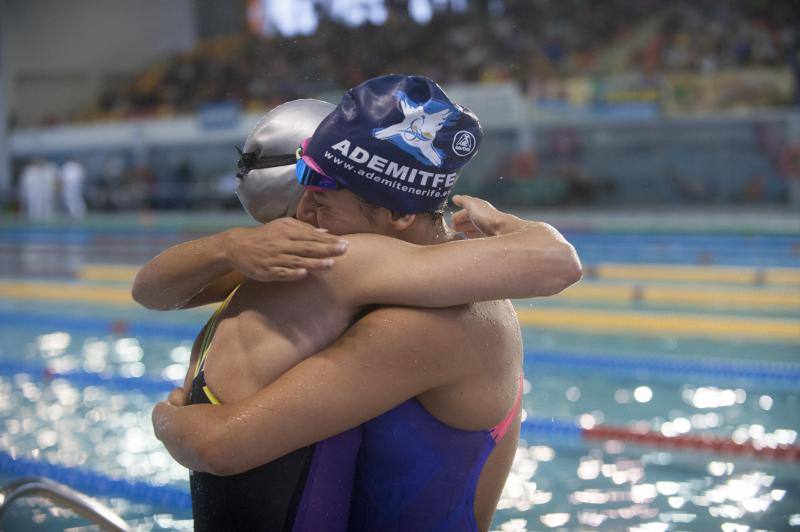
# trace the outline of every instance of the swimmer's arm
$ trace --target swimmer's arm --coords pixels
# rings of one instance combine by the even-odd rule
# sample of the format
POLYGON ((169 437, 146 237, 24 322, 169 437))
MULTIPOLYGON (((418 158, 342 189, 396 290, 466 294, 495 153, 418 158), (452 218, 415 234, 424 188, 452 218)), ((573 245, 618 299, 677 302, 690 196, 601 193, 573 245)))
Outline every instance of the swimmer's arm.
POLYGON ((307 224, 291 218, 282 218, 254 228, 237 228, 170 247, 150 261, 138 272, 132 288, 132 297, 145 307, 156 310, 166 310, 194 307, 221 301, 237 286, 247 278, 265 281, 292 281, 306 276, 308 271, 330 268, 330 258, 344 253, 345 247, 339 238, 319 231, 307 224))
POLYGON ((218 234, 172 246, 152 259, 138 272, 133 284, 132 291, 132 298, 145 307, 154 310, 169 310, 194 307, 221 301, 239 284, 246 278, 228 263, 224 253, 228 232, 218 234))
POLYGON ((441 307, 488 300, 526 298, 555 295, 581 278, 581 265, 574 248, 557 230, 545 223, 528 221, 499 211, 483 200, 466 196, 455 196, 454 203, 465 208, 453 215, 454 228, 476 238, 449 242, 439 245, 419 246, 398 240, 372 235, 350 235, 348 253, 337 260, 331 271, 318 274, 321 279, 328 279, 332 289, 338 291, 341 299, 354 306, 373 304, 387 304, 432 307, 441 307))
POLYGON ((155 433, 176 460, 189 469, 223 475, 236 474, 269 462, 300 448, 350 429, 425 391, 456 381, 467 375, 469 365, 451 354, 467 347, 459 345, 468 341, 454 324, 453 314, 464 309, 424 309, 390 308, 375 310, 360 320, 329 348, 305 360, 250 398, 231 405, 196 405, 177 407, 165 401, 156 405, 153 415, 155 433), (409 330, 416 333, 409 338, 409 330))

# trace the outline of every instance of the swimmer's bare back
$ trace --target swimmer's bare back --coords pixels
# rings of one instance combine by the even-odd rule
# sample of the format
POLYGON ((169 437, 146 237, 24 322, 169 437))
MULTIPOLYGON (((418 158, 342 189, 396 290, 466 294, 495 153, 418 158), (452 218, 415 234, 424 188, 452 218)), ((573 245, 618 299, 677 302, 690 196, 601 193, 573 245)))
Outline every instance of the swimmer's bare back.
POLYGON ((357 311, 357 307, 341 305, 326 283, 314 275, 294 283, 264 283, 248 280, 241 285, 221 315, 206 355, 204 370, 206 384, 222 403, 234 403, 252 395, 305 358, 323 349, 344 332, 357 311))

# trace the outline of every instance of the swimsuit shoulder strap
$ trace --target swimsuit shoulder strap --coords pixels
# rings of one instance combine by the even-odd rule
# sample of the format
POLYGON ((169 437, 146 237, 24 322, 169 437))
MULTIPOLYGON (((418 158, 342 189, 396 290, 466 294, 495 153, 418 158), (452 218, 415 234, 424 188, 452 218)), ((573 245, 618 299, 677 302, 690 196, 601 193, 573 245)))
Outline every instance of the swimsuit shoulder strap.
POLYGON ((207 353, 217 327, 220 316, 228 306, 233 297, 241 285, 238 285, 217 308, 209 320, 205 329, 205 332, 201 343, 199 360, 195 369, 194 376, 196 377, 203 368, 207 353))
POLYGON ((509 429, 521 406, 524 383, 524 376, 521 372, 519 379, 518 389, 515 403, 504 419, 498 424, 490 430, 492 437, 496 443, 500 441, 509 429))

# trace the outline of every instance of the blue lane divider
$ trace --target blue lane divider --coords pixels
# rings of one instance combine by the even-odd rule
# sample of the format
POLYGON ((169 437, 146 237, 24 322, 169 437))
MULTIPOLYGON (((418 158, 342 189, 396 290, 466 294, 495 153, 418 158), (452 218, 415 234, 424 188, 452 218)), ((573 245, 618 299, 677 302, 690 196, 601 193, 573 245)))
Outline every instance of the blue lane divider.
MULTIPOLYGON (((700 375, 716 378, 761 381, 794 385, 800 383, 800 364, 773 362, 734 362, 727 360, 690 360, 678 357, 658 358, 610 355, 580 354, 537 350, 525 352, 525 364, 530 365, 572 368, 585 368, 614 373, 636 373, 645 372, 663 375, 700 375)), ((177 324, 168 322, 113 320, 97 317, 63 316, 41 313, 0 311, 0 323, 6 326, 49 330, 64 330, 94 333, 110 333, 121 327, 124 335, 139 337, 165 337, 182 340, 191 340, 198 334, 203 317, 199 316, 198 323, 177 324)), ((117 385, 127 388, 127 383, 137 383, 138 389, 162 390, 153 384, 144 384, 148 379, 130 379, 115 377, 101 377, 94 374, 86 374, 87 384, 93 379, 98 380, 98 384, 117 385)), ((12 362, 0 362, 0 373, 8 374, 17 371, 11 369, 12 362)), ((20 371, 37 373, 45 370, 40 366, 20 371)), ((78 373, 71 373, 64 378, 81 379, 78 373)))
MULTIPOLYGON (((124 498, 133 502, 147 504, 174 510, 191 510, 191 498, 188 490, 173 486, 157 486, 142 481, 114 478, 101 473, 81 468, 49 463, 23 457, 13 457, 6 452, 0 450, 0 473, 15 477, 30 476, 39 476, 51 479, 93 496, 124 498)), ((529 418, 521 425, 522 438, 547 436, 557 439, 581 440, 582 430, 572 422, 545 418, 529 418)))
MULTIPOLYGON (((690 374, 720 379, 731 379, 790 386, 794 388, 800 385, 800 364, 782 363, 740 363, 667 359, 647 359, 628 357, 574 354, 539 351, 525 352, 525 368, 536 366, 555 367, 570 371, 585 369, 613 374, 637 375, 644 373, 682 377, 690 374)), ((51 372, 45 365, 36 362, 0 360, 0 375, 28 374, 43 379, 63 378, 79 386, 101 386, 125 390, 134 390, 149 394, 160 394, 169 392, 174 386, 180 385, 180 381, 169 381, 156 376, 126 377, 110 374, 81 371, 63 372, 51 372)))
POLYGON ((191 509, 191 498, 188 490, 172 486, 157 486, 144 482, 113 478, 103 474, 82 468, 58 465, 21 457, 16 458, 0 450, 0 471, 11 476, 39 476, 51 479, 90 495, 105 497, 121 497, 133 502, 148 504, 165 508, 187 510, 191 509))
MULTIPOLYGON (((800 244, 800 235, 726 234, 643 233, 580 231, 565 231, 566 237, 575 245, 585 265, 600 262, 615 262, 681 264, 705 264, 710 262, 717 265, 767 267, 800 267, 800 256, 797 249, 800 244)), ((196 235, 211 232, 202 230, 188 231, 173 230, 165 233, 163 228, 124 228, 65 229, 57 228, 14 228, 0 229, 0 235, 5 243, 22 245, 28 243, 48 244, 60 246, 66 243, 86 246, 107 244, 108 239, 118 239, 116 246, 130 246, 131 241, 141 246, 160 248, 196 235)))
MULTIPOLYGON (((773 362, 735 362, 727 360, 691 360, 679 357, 665 358, 653 358, 611 355, 581 354, 536 350, 525 352, 525 365, 572 369, 581 368, 615 374, 636 374, 645 373, 667 376, 697 375, 719 379, 732 379, 795 386, 800 385, 800 364, 773 362)), ((146 392, 160 392, 170 389, 173 383, 153 377, 126 378, 112 375, 92 373, 80 371, 57 374, 51 372, 43 365, 35 362, 0 360, 0 374, 28 373, 36 375, 66 378, 83 385, 101 385, 127 389, 137 389, 146 392)), ((14 315, 0 312, 0 321, 7 317, 22 324, 49 329, 88 330, 95 333, 100 330, 109 332, 114 322, 97 318, 51 317, 51 322, 46 322, 27 314, 14 315)), ((185 340, 191 339, 196 333, 198 326, 140 322, 130 324, 125 334, 136 336, 164 336, 185 340)))
MULTIPOLYGON (((209 234, 214 231, 172 229, 161 227, 145 228, 123 227, 70 228, 52 227, 40 227, 36 228, 8 228, 0 229, 0 234, 7 242, 22 243, 31 243, 29 242, 58 244, 69 243, 87 244, 95 240, 116 237, 128 241, 132 239, 153 240, 173 240, 186 239, 190 236, 204 233, 209 234)), ((119 242, 123 246, 126 242, 119 242)))
MULTIPOLYGON (((793 389, 800 385, 800 364, 780 363, 733 363, 727 362, 651 359, 612 356, 586 355, 538 351, 532 351, 525 354, 525 368, 536 366, 549 366, 571 371, 582 369, 605 372, 615 375, 623 374, 638 375, 645 373, 683 377, 687 375, 699 375, 714 378, 743 380, 788 386, 793 389)), ((44 380, 59 378, 65 379, 79 386, 100 386, 149 394, 165 394, 182 382, 166 380, 157 376, 125 377, 117 375, 82 371, 62 372, 52 372, 45 365, 36 362, 0 360, 0 375, 12 375, 23 373, 44 380)))
POLYGON ((106 318, 85 316, 54 315, 45 313, 0 311, 0 322, 7 327, 78 331, 95 333, 102 332, 108 333, 113 332, 116 327, 120 325, 124 326, 124 334, 134 336, 163 336, 182 339, 193 339, 199 333, 203 318, 199 317, 197 324, 181 324, 165 322, 147 321, 129 321, 124 319, 110 320, 106 318))
MULTIPOLYGON (((0 451, 0 472, 12 476, 40 476, 49 478, 91 495, 107 497, 121 497, 133 502, 142 503, 173 510, 191 510, 191 496, 187 490, 173 486, 157 486, 141 481, 113 478, 100 473, 80 468, 47 463, 27 458, 15 458, 6 452, 0 451)), ((521 425, 521 439, 548 443, 555 446, 566 445, 571 447, 584 441, 584 431, 573 422, 551 418, 528 418, 521 425)), ((695 444, 686 448, 695 449, 695 444)))
POLYGON ((525 364, 561 367, 572 369, 579 368, 601 370, 613 373, 636 373, 645 372, 650 373, 683 375, 692 374, 720 378, 779 382, 789 384, 800 384, 800 364, 772 362, 742 362, 699 360, 689 360, 681 358, 652 358, 577 354, 541 351, 527 351, 525 355, 525 364))
MULTIPOLYGON (((24 457, 13 457, 4 451, 0 451, 0 472, 6 475, 15 477, 38 476, 49 478, 92 496, 124 498, 132 502, 151 505, 172 510, 191 510, 191 497, 188 490, 173 486, 158 486, 142 481, 114 478, 101 473, 81 468, 48 463, 24 457)), ((582 430, 575 423, 552 419, 529 419, 522 424, 521 433, 523 438, 537 438, 548 437, 551 443, 566 440, 577 442, 581 440, 582 430)))
POLYGON ((562 438, 580 440, 582 436, 582 429, 573 422, 555 419, 556 418, 534 418, 528 417, 521 425, 521 438, 525 439, 534 436, 548 435, 557 438, 562 438))
POLYGON ((52 372, 45 366, 38 363, 0 360, 0 375, 13 375, 22 373, 43 379, 51 379, 60 378, 68 380, 79 386, 101 386, 125 390, 139 391, 145 393, 167 393, 181 383, 148 376, 127 378, 116 375, 112 375, 82 371, 64 372, 52 372))

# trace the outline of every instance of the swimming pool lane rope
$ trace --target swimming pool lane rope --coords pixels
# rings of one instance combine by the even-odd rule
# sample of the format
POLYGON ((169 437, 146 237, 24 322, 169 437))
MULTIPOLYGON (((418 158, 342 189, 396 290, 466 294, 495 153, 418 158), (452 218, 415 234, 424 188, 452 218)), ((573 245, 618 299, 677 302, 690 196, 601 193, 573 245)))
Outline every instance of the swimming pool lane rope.
MULTIPOLYGON (((723 437, 707 435, 685 435, 669 437, 655 431, 639 431, 626 427, 602 425, 591 429, 582 429, 572 422, 542 418, 527 418, 521 428, 521 438, 531 441, 554 443, 563 442, 574 444, 613 440, 637 446, 684 452, 701 452, 755 459, 800 462, 800 446, 784 445, 773 448, 760 447, 750 442, 739 444, 723 437)), ((49 478, 91 495, 106 497, 120 497, 136 503, 144 503, 170 509, 191 510, 191 499, 188 490, 172 485, 160 486, 144 481, 114 478, 102 473, 81 468, 50 463, 25 457, 18 457, 0 450, 0 473, 13 477, 38 476, 49 478)))
POLYGON ((136 503, 143 503, 176 510, 191 510, 191 497, 187 489, 171 485, 161 486, 144 481, 114 478, 102 473, 82 468, 49 463, 24 457, 17 457, 0 450, 0 472, 5 475, 16 477, 37 476, 51 479, 90 495, 115 498, 123 498, 136 503))
POLYGON ((545 437, 552 437, 557 440, 563 440, 588 443, 592 441, 606 442, 615 441, 641 447, 647 447, 663 450, 708 453, 724 456, 732 456, 764 460, 775 460, 793 462, 800 462, 800 445, 778 445, 774 447, 763 446, 753 442, 736 443, 729 437, 715 435, 710 433, 669 436, 657 431, 639 429, 631 427, 601 424, 590 429, 582 428, 573 422, 560 420, 553 418, 528 418, 521 424, 521 437, 535 440, 545 437))
POLYGON ((545 366, 567 370, 584 369, 613 374, 621 374, 641 376, 646 375, 667 375, 677 377, 699 376, 727 380, 737 380, 794 386, 800 385, 800 364, 793 363, 752 361, 742 362, 734 362, 723 360, 697 360, 680 357, 663 358, 592 354, 583 354, 538 350, 532 350, 525 353, 525 365, 545 366))
MULTIPOLYGON (((559 371, 585 370, 613 375, 640 378, 651 376, 675 378, 701 377, 725 381, 729 380, 795 389, 800 383, 800 364, 773 362, 733 362, 712 360, 665 359, 623 356, 579 354, 550 351, 533 350, 525 353, 524 363, 526 367, 550 368, 559 371)), ((110 373, 99 373, 83 371, 55 372, 39 362, 6 360, 0 360, 0 375, 11 375, 24 373, 49 379, 63 378, 81 386, 103 386, 129 390, 136 390, 146 393, 161 393, 170 391, 173 387, 180 384, 180 380, 172 381, 152 376, 124 377, 110 373)))
MULTIPOLYGON (((521 425, 521 437, 529 442, 575 445, 614 441, 640 447, 672 451, 708 453, 712 455, 800 463, 800 445, 760 446, 753 442, 737 443, 727 437, 710 434, 686 434, 675 436, 667 436, 659 432, 615 425, 600 425, 590 429, 582 428, 572 421, 549 418, 527 418, 521 425)), ((161 486, 142 481, 114 478, 102 473, 82 468, 49 463, 0 451, 0 473, 14 477, 29 476, 40 476, 52 479, 89 494, 106 497, 120 497, 135 502, 175 509, 187 510, 191 508, 190 494, 186 489, 172 485, 161 486)), ((123 381, 127 381, 126 387, 153 392, 167 392, 175 383, 144 378, 126 379, 104 379, 99 376, 76 373, 54 374, 46 373, 38 375, 46 379, 57 378, 76 379, 83 385, 120 385, 123 381)), ((35 374, 31 364, 18 364, 13 366, 3 363, 0 372, 35 374)))
MULTIPOLYGON (((589 429, 579 427, 575 422, 543 418, 527 418, 522 425, 522 433, 553 437, 557 439, 567 438, 576 441, 615 440, 641 446, 688 451, 702 451, 720 454, 741 455, 755 458, 800 461, 800 446, 784 445, 773 448, 760 447, 752 443, 737 444, 728 438, 707 433, 666 436, 659 432, 639 430, 624 426, 602 425, 589 429)), ((151 377, 140 377, 126 378, 110 374, 102 374, 79 371, 62 373, 50 371, 46 366, 29 362, 18 362, 0 361, 0 375, 26 374, 47 381, 55 379, 65 379, 79 386, 101 386, 140 392, 148 394, 165 394, 180 383, 151 377)), ((557 361, 571 367, 579 367, 581 363, 591 364, 597 361, 573 355, 573 359, 557 361)), ((800 373, 795 367, 791 374, 783 374, 781 378, 791 377, 796 382, 800 377, 800 373)), ((616 360, 601 360, 600 363, 615 364, 616 360)), ((538 354, 529 358, 542 360, 543 354, 538 354)), ((741 374, 729 371, 731 375, 737 376, 741 374)), ((770 379, 776 375, 769 374, 770 379)), ((715 369, 713 365, 707 369, 715 369)))
MULTIPOLYGON (((525 353, 525 364, 555 368, 581 368, 613 374, 639 375, 644 374, 678 376, 691 375, 722 379, 731 379, 791 386, 800 385, 800 364, 765 361, 732 362, 727 360, 693 359, 678 357, 666 358, 654 356, 629 356, 594 354, 579 354, 545 350, 530 350, 525 353)), ((110 320, 106 318, 86 316, 60 316, 42 313, 0 311, 0 320, 6 327, 27 329, 66 330, 91 334, 126 336, 141 338, 156 337, 189 341, 195 337, 199 326, 193 322, 183 324, 147 321, 110 320)), ((4 362, 0 362, 0 373, 8 373, 1 369, 4 362)), ((123 381, 137 382, 130 379, 119 378, 123 381)))

